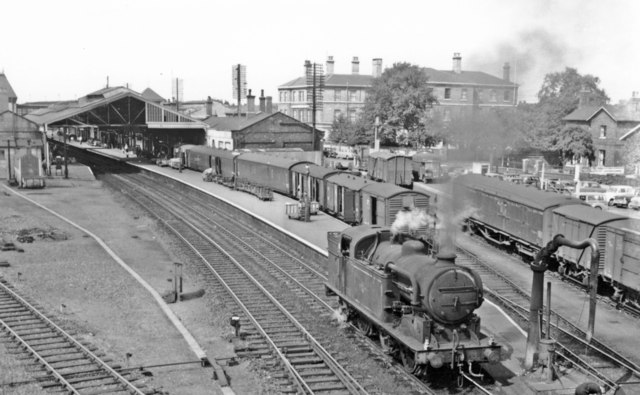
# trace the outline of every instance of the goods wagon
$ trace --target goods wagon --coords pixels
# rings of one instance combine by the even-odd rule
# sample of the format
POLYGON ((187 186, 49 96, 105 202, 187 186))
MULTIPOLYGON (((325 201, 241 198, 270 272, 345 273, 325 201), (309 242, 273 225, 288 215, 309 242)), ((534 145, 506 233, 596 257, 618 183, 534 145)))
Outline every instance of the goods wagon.
POLYGON ((503 181, 498 179, 479 175, 463 175, 454 179, 453 192, 454 196, 465 198, 457 200, 457 211, 470 213, 467 219, 469 226, 488 240, 507 249, 515 249, 521 254, 532 258, 538 250, 548 242, 552 236, 552 220, 553 210, 561 206, 574 204, 585 205, 581 200, 562 195, 538 190, 534 188, 503 181))
POLYGON ((263 153, 244 153, 239 155, 235 158, 236 166, 236 174, 238 181, 245 181, 253 185, 266 187, 276 192, 290 196, 294 196, 298 193, 294 189, 292 178, 290 170, 293 166, 300 164, 312 164, 312 162, 267 155, 263 153))
MULTIPOLYGON (((362 207, 362 224, 371 225, 385 225, 389 226, 393 224, 399 212, 403 210, 420 210, 426 214, 430 211, 430 197, 426 194, 422 192, 409 190, 389 183, 371 183, 364 186, 361 191, 362 207)), ((425 224, 416 230, 423 235, 427 232, 427 224, 425 220, 425 224)))
POLYGON ((296 197, 299 198, 299 193, 303 194, 307 193, 312 201, 318 202, 321 209, 326 208, 326 178, 335 174, 341 173, 341 171, 312 164, 301 163, 293 166, 292 165, 291 172, 295 190, 300 192, 296 192, 296 197))
POLYGON ((327 189, 326 196, 326 211, 347 223, 354 224, 358 224, 362 222, 361 199, 361 191, 364 186, 375 182, 355 175, 344 173, 331 175, 326 178, 326 185, 327 189))
POLYGON ((372 180, 380 181, 411 188, 413 180, 413 164, 411 157, 387 152, 375 152, 369 154, 367 165, 368 175, 372 180))
POLYGON ((439 182, 445 179, 445 175, 442 167, 442 163, 440 155, 427 152, 420 152, 412 156, 413 179, 421 181, 424 183, 434 183, 439 182))

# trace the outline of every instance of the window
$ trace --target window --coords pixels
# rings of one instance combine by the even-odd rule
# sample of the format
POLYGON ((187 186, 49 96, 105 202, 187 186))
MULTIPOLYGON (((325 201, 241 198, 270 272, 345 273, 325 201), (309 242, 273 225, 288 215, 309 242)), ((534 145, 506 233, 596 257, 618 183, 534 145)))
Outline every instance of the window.
POLYGON ((5 159, 6 161, 5 157, 6 153, 5 155, 5 150, 0 150, 0 160, 4 161, 5 159))
POLYGON ((606 132, 607 134, 607 126, 605 125, 600 125, 600 138, 604 139, 605 138, 607 137, 606 132))
POLYGON ((449 109, 446 109, 444 110, 443 119, 446 123, 447 122, 451 120, 450 111, 449 109))
POLYGON ((340 118, 341 116, 341 111, 340 109, 336 109, 335 111, 334 109, 334 120, 336 120, 340 118))
POLYGON ((451 99, 451 88, 445 88, 444 91, 444 99, 451 99))
POLYGON ((491 91, 490 89, 490 96, 489 98, 490 102, 496 102, 497 100, 496 95, 496 91, 492 89, 491 91))
POLYGON ((506 102, 510 102, 511 100, 511 91, 509 90, 505 90, 503 96, 503 100, 506 102))
POLYGON ((484 98, 484 91, 482 89, 478 89, 477 92, 477 99, 478 101, 482 101, 484 98))
POLYGON ((356 90, 352 90, 350 91, 349 92, 349 101, 354 102, 358 100, 358 91, 356 90))
POLYGON ((468 96, 467 90, 468 89, 465 88, 461 89, 461 99, 462 101, 466 101, 468 96))
POLYGON ((304 92, 305 91, 301 90, 299 91, 298 92, 298 101, 300 102, 304 102, 304 92))
POLYGON ((299 119, 299 114, 297 109, 294 109, 293 112, 293 118, 300 120, 299 119))
POLYGON ((342 91, 338 89, 336 89, 335 92, 335 101, 341 101, 342 99, 342 91))
POLYGON ((350 110, 349 113, 349 120, 351 123, 355 123, 357 119, 357 115, 356 110, 350 110))

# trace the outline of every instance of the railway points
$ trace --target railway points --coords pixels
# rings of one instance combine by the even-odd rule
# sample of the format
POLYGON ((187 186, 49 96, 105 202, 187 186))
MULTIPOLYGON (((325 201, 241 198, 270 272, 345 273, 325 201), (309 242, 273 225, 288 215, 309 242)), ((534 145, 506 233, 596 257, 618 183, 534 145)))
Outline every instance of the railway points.
MULTIPOLYGON (((186 170, 181 173, 174 169, 166 168, 160 168, 154 165, 137 165, 153 172, 174 178, 208 191, 213 194, 221 196, 228 201, 240 206, 243 210, 255 213, 260 216, 264 217, 275 226, 286 231, 292 235, 298 235, 309 244, 313 245, 315 249, 324 249, 322 237, 313 242, 313 237, 319 232, 321 236, 327 233, 322 230, 322 226, 329 226, 329 230, 339 230, 340 226, 347 227, 339 221, 335 224, 328 221, 329 225, 323 223, 320 227, 318 222, 310 224, 312 225, 287 220, 285 213, 285 203, 288 199, 279 195, 276 197, 284 199, 278 204, 268 207, 253 197, 227 189, 216 184, 202 182, 200 173, 186 170), (335 225, 337 229, 330 228, 335 225)), ((573 315, 578 321, 587 319, 581 311, 581 299, 569 294, 567 301, 572 302, 566 308, 577 315, 573 315)), ((598 322, 608 320, 612 323, 617 324, 625 319, 619 315, 616 319, 614 310, 614 316, 598 316, 598 322)), ((528 273, 520 267, 514 271, 526 277, 521 281, 526 282, 531 280, 526 280, 528 273)), ((604 324, 596 325, 596 338, 598 335, 600 326, 609 326, 604 324)), ((117 157, 118 152, 105 152, 106 154, 117 157)), ((615 328, 613 332, 621 333, 620 328, 615 328)), ((498 324, 498 330, 504 325, 498 324)), ((517 348, 513 348, 515 356, 517 348)), ((509 335, 503 337, 508 340, 509 335)), ((497 321, 493 320, 492 324, 497 321)))

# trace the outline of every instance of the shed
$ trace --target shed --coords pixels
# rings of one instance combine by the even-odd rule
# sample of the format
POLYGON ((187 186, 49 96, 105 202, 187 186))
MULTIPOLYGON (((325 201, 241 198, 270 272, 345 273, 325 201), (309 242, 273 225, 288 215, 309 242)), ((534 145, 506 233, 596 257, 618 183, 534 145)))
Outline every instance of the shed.
POLYGON ((37 124, 8 110, 0 113, 0 179, 12 179, 17 181, 20 185, 24 185, 24 180, 42 176, 42 172, 43 134, 41 133, 37 124))

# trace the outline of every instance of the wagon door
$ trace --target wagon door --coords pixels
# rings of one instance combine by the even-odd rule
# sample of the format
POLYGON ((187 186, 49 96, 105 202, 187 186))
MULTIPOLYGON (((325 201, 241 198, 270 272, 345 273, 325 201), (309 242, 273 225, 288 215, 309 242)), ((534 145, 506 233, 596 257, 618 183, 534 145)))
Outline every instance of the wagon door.
POLYGON ((352 223, 357 222, 357 216, 355 204, 355 191, 344 188, 341 188, 343 192, 342 195, 342 216, 345 222, 352 223))

